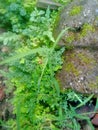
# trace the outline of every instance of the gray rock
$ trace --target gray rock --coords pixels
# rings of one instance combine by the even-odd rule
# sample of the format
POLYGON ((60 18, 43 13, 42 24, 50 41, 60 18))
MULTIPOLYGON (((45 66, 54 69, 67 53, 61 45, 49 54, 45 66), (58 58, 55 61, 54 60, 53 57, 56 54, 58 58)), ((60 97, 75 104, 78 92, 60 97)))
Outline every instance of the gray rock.
POLYGON ((63 66, 61 70, 56 76, 59 81, 61 88, 66 89, 66 88, 70 88, 82 93, 89 93, 87 94, 93 93, 98 94, 98 23, 98 0, 73 0, 70 4, 61 11, 60 18, 57 25, 55 33, 57 33, 57 37, 59 33, 59 32, 66 27, 70 27, 71 28, 61 39, 59 43, 59 45, 64 45, 69 48, 71 47, 71 50, 66 51, 63 56, 64 57, 64 61, 63 66))
POLYGON ((64 63, 62 69, 63 70, 60 70, 56 76, 60 84, 61 88, 66 89, 66 88, 70 88, 82 93, 93 93, 98 94, 98 51, 91 51, 87 49, 80 49, 74 48, 74 49, 70 51, 66 51, 64 55, 64 63))
POLYGON ((54 32, 55 32, 55 36, 57 37, 58 35, 64 28, 69 27, 71 28, 71 31, 70 31, 64 35, 62 39, 59 43, 59 45, 65 45, 65 43, 73 43, 71 44, 77 46, 81 45, 85 45, 87 46, 89 45, 96 44, 97 41, 98 43, 98 0, 75 0, 72 2, 61 11, 57 24, 56 28, 54 32))
POLYGON ((95 24, 98 25, 98 24, 96 24, 96 22, 98 23, 98 21, 96 19, 98 16, 98 0, 74 0, 74 1, 70 3, 67 7, 64 8, 61 12, 59 27, 61 29, 65 28, 64 27, 64 26, 75 27, 77 28, 82 26, 84 23, 95 24))

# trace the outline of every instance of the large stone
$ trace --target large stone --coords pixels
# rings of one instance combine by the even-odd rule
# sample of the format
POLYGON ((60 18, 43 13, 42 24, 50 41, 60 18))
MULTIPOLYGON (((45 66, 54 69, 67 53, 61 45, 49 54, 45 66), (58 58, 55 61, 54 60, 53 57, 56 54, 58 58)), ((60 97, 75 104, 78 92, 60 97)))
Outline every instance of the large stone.
POLYGON ((60 41, 59 45, 64 45, 69 42, 69 43, 73 43, 75 45, 82 45, 95 44, 93 43, 98 42, 98 0, 75 0, 72 2, 66 7, 62 10, 60 15, 58 19, 59 19, 57 24, 57 28, 55 30, 55 34, 57 37, 59 33, 66 27, 70 27, 71 29, 62 39, 62 41, 60 41))
MULTIPOLYGON (((68 51, 67 50, 64 54, 64 63, 62 69, 57 75, 57 78, 59 81, 61 88, 65 89, 67 88, 71 88, 83 93, 98 93, 98 51, 94 49, 93 51, 90 47, 90 49, 81 49, 75 48, 75 49, 68 51)), ((96 49, 98 49, 97 47, 96 49)))
POLYGON ((69 48, 71 48, 71 50, 65 51, 64 55, 64 63, 61 71, 57 73, 57 78, 59 81, 61 88, 65 89, 67 88, 71 88, 83 93, 94 93, 98 94, 98 0, 74 0, 74 1, 70 3, 67 7, 65 7, 60 15, 60 18, 57 25, 56 32, 54 32, 58 35, 59 32, 67 26, 71 28, 62 38, 59 43, 59 45, 64 45, 69 48))
POLYGON ((88 23, 97 25, 98 27, 98 20, 97 22, 98 18, 98 0, 73 0, 73 2, 69 3, 69 5, 64 8, 61 12, 60 18, 59 27, 60 30, 64 28, 66 26, 73 27, 77 27, 75 28, 81 27, 84 23, 88 23))

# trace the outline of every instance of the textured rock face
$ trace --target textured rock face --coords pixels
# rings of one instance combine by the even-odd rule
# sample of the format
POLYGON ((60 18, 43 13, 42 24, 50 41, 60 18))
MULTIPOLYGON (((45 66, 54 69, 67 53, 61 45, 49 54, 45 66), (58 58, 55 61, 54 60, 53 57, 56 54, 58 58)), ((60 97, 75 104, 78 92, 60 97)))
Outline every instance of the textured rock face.
POLYGON ((98 42, 98 0, 72 0, 74 1, 70 3, 69 6, 65 7, 61 12, 61 14, 59 18, 59 21, 57 25, 57 29, 55 31, 55 35, 57 36, 61 30, 65 28, 66 27, 71 27, 72 29, 72 31, 70 31, 61 39, 64 41, 60 41, 59 45, 65 45, 66 41, 67 43, 69 42, 74 44, 72 45, 83 45, 84 42, 84 45, 93 44, 97 42, 98 42))
POLYGON ((60 16, 60 20, 58 23, 56 31, 59 32, 67 26, 71 27, 73 29, 69 31, 64 35, 59 43, 59 45, 71 46, 74 48, 70 50, 69 50, 64 53, 64 63, 62 69, 57 75, 57 79, 59 80, 60 84, 63 89, 70 88, 71 88, 83 93, 94 93, 98 94, 98 0, 75 0, 65 8, 64 8, 60 16))
POLYGON ((98 20, 97 22, 98 17, 97 19, 98 15, 98 0, 73 0, 73 2, 72 2, 66 7, 62 10, 60 18, 60 26, 59 24, 60 29, 62 28, 63 30, 64 26, 75 27, 79 27, 83 25, 85 23, 93 24, 94 26, 94 24, 98 26, 98 20))
POLYGON ((57 77, 59 81, 61 86, 63 89, 70 88, 71 88, 83 93, 98 93, 98 52, 97 50, 87 49, 81 49, 76 48, 70 51, 65 52, 64 57, 64 62, 62 70, 57 74, 57 77))

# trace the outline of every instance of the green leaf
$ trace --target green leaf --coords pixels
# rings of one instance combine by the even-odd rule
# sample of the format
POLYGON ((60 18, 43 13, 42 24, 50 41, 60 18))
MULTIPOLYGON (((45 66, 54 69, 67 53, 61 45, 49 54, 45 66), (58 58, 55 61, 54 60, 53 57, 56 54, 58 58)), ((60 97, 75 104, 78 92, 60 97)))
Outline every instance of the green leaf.
POLYGON ((26 14, 26 10, 24 9, 20 9, 20 14, 21 16, 25 16, 26 14))
POLYGON ((21 35, 18 35, 14 33, 10 32, 4 32, 4 33, 0 35, 0 42, 3 42, 4 45, 6 45, 10 42, 14 41, 14 42, 20 39, 21 37, 21 35))
POLYGON ((78 108, 84 105, 89 101, 91 100, 89 99, 93 99, 92 98, 94 95, 95 94, 91 94, 91 95, 78 105, 76 108, 78 108))
MULTIPOLYGON (((32 54, 39 53, 43 53, 45 49, 46 48, 43 48, 39 47, 39 48, 31 50, 30 49, 23 52, 17 54, 9 58, 8 58, 0 63, 0 65, 5 64, 7 64, 19 59, 32 54)), ((48 49, 47 50, 48 52, 48 49)))
POLYGON ((17 11, 19 8, 19 4, 13 3, 11 3, 10 7, 9 5, 9 10, 12 11, 17 11))
POLYGON ((50 39, 50 42, 51 40, 54 44, 55 41, 51 31, 44 31, 44 33, 42 33, 50 39))
POLYGON ((97 99, 95 107, 95 110, 93 111, 97 111, 98 109, 98 97, 97 99))

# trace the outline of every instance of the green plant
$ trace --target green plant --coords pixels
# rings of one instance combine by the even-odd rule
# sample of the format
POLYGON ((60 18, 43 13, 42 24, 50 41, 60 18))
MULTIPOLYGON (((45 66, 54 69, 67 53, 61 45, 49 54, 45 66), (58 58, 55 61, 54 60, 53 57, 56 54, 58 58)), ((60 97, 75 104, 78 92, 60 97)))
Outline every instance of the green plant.
MULTIPOLYGON (((57 80, 55 74, 58 70, 62 68, 63 61, 62 57, 62 53, 65 51, 65 47, 58 49, 56 47, 59 41, 62 36, 69 28, 67 28, 61 32, 56 41, 52 35, 52 33, 55 15, 58 13, 54 12, 51 12, 49 8, 46 10, 41 10, 34 7, 34 3, 30 5, 30 1, 23 1, 17 0, 13 2, 9 0, 4 7, 7 7, 0 15, 4 14, 1 19, 3 26, 8 25, 8 29, 11 30, 4 33, 0 36, 0 40, 3 44, 14 48, 14 51, 10 54, 11 58, 7 57, 7 59, 1 62, 0 61, 0 65, 7 64, 9 65, 9 72, 5 74, 2 70, 2 74, 6 75, 10 84, 9 86, 10 90, 14 88, 13 98, 11 100, 13 107, 13 112, 17 117, 14 119, 9 119, 6 123, 5 121, 6 126, 5 127, 9 129, 16 130, 58 130, 68 128, 72 130, 80 130, 80 125, 77 120, 77 118, 83 119, 87 120, 90 125, 92 126, 90 122, 88 117, 83 115, 77 115, 76 108, 80 107, 88 102, 94 95, 88 97, 84 97, 80 94, 78 94, 72 90, 67 91, 67 90, 63 91, 61 90, 57 80), (79 103, 74 107, 69 103, 70 101, 79 103), (4 21, 2 18, 5 18, 5 23, 4 21)), ((4 127, 4 122, 1 122, 3 125, 4 127)))
MULTIPOLYGON (((76 114, 75 109, 68 105, 68 101, 73 101, 80 102, 80 106, 84 105, 87 102, 91 99, 93 95, 91 97, 83 99, 84 98, 80 95, 75 94, 77 93, 71 91, 67 92, 60 92, 59 86, 55 78, 54 79, 55 74, 55 70, 56 71, 61 68, 62 62, 61 56, 64 49, 62 48, 61 50, 57 51, 54 50, 58 41, 61 36, 60 34, 60 36, 54 44, 55 45, 51 48, 44 47, 30 51, 30 50, 26 48, 22 48, 18 50, 17 49, 17 53, 21 53, 20 54, 8 59, 1 63, 2 64, 11 62, 10 65, 10 72, 8 75, 11 81, 15 86, 16 89, 14 93, 14 97, 12 101, 12 102, 14 106, 14 112, 17 116, 16 121, 16 125, 14 120, 13 124, 14 122, 14 128, 12 129, 18 129, 22 130, 27 129, 25 130, 33 129, 37 130, 38 129, 42 130, 51 129, 61 129, 66 127, 74 130, 76 129, 80 129, 80 125, 79 124, 75 118, 85 119, 86 120, 90 123, 89 118, 79 115, 76 114), (70 121, 70 125, 67 125, 69 121, 70 121), (73 100, 71 95, 74 95, 73 100), (75 123, 77 125, 72 125, 75 123)), ((78 105, 76 108, 79 107, 78 105)))
POLYGON ((31 2, 31 0, 28 1, 28 2, 25 0, 26 1, 16 0, 11 0, 13 1, 7 0, 9 1, 5 0, 7 1, 5 3, 1 1, 0 3, 1 7, 1 11, 0 16, 1 16, 0 21, 3 23, 1 24, 11 29, 12 28, 14 32, 18 32, 21 31, 22 27, 23 29, 25 25, 28 21, 29 17, 29 15, 33 9, 35 2, 36 1, 31 2), (29 10, 28 8, 29 5, 29 10))
MULTIPOLYGON (((16 86, 15 97, 13 100, 15 108, 14 112, 16 113, 17 104, 18 100, 20 101, 21 99, 21 114, 22 120, 27 113, 29 114, 29 112, 25 113, 29 107, 30 111, 30 115, 32 117, 27 116, 32 120, 32 123, 34 123, 33 120, 34 114, 33 114, 36 108, 36 106, 39 107, 38 110, 41 106, 45 107, 42 105, 37 103, 42 102, 48 104, 49 108, 50 106, 52 110, 58 103, 60 92, 57 81, 56 80, 54 77, 54 72, 61 68, 62 61, 61 59, 61 55, 64 50, 65 49, 62 49, 58 51, 54 51, 55 47, 58 42, 59 39, 57 39, 57 40, 52 48, 42 47, 44 48, 35 49, 35 54, 30 56, 28 56, 29 54, 31 53, 32 55, 34 50, 30 51, 26 48, 26 51, 25 50, 25 48, 20 48, 22 49, 17 50, 17 53, 21 52, 20 57, 16 56, 12 58, 7 60, 6 63, 9 62, 10 62, 18 58, 19 60, 16 62, 11 63, 10 71, 10 75, 9 76, 11 79, 12 83, 16 86), (50 101, 51 97, 55 98, 56 103, 52 103, 55 102, 51 100, 50 101), (23 57, 26 56, 27 54, 27 56, 26 58, 23 57), (27 52, 27 51, 31 52, 29 53, 27 52), (24 96, 24 92, 26 92, 25 94, 24 96), (28 100, 31 99, 31 101, 28 100), (32 103, 29 102, 33 101, 32 102, 32 103), (26 108, 23 107, 26 106, 26 108), (20 58, 22 59, 19 59, 20 58), (22 87, 19 87, 20 86, 22 87)), ((40 120, 35 118, 37 122, 37 120, 40 120)), ((41 127, 40 125, 37 129, 41 127)), ((50 116, 52 116, 51 113, 50 116)), ((46 112, 45 113, 47 116, 46 112)), ((26 120, 29 118, 25 119, 26 120)), ((35 114, 36 116, 36 113, 35 114)))

